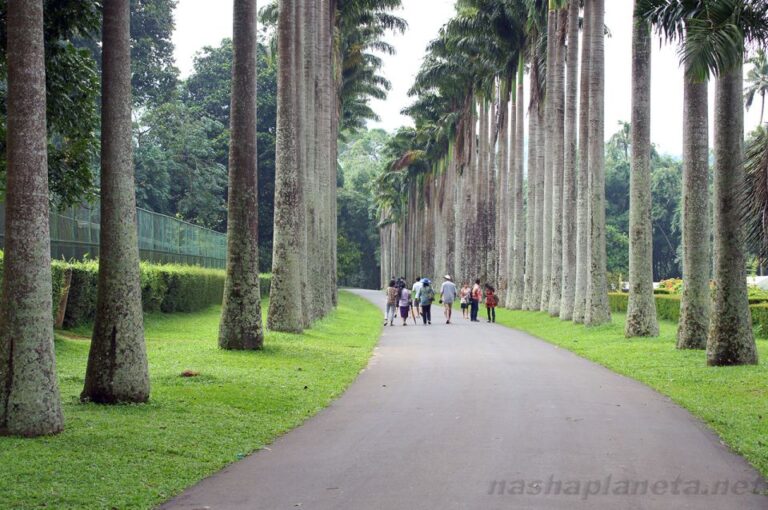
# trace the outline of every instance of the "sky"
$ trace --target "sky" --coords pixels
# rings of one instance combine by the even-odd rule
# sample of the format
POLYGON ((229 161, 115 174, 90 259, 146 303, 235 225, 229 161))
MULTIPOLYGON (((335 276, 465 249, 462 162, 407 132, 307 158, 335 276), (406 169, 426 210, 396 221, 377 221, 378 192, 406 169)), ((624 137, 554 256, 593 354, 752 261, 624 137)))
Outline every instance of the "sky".
MULTIPOLYGON (((410 29, 404 34, 391 34, 388 39, 395 47, 398 53, 394 56, 383 55, 384 65, 382 72, 392 83, 393 87, 386 101, 375 101, 372 106, 382 120, 369 125, 392 131, 403 125, 411 125, 411 120, 399 112, 413 101, 407 93, 422 62, 427 44, 437 36, 439 29, 454 13, 454 0, 403 0, 403 8, 395 13, 407 20, 410 29)), ((652 115, 651 138, 661 152, 673 155, 682 155, 683 76, 675 46, 662 46, 655 36, 652 60, 652 115)), ((632 0, 611 0, 606 2, 606 23, 612 35, 606 39, 606 137, 617 131, 619 121, 629 121, 631 110, 631 44, 632 0)), ((192 69, 194 56, 203 46, 215 46, 224 38, 232 35, 232 2, 216 0, 217 9, 210 10, 211 0, 179 0, 176 15, 176 30, 174 37, 177 64, 183 76, 188 76, 192 69)), ((746 130, 754 129, 759 120, 759 103, 746 114, 746 130)), ((713 101, 713 85, 709 93, 713 101)), ((709 114, 713 115, 712 100, 709 114)))

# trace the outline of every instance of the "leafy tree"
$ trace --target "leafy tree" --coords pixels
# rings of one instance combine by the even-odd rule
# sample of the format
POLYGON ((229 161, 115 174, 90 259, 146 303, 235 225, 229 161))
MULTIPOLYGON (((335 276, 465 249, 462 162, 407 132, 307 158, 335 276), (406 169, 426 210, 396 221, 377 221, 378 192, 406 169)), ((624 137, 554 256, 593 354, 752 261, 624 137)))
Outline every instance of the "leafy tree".
MULTIPOLYGON (((93 40, 99 37, 101 19, 100 2, 93 0, 80 1, 68 0, 45 0, 44 5, 45 19, 44 26, 48 147, 48 165, 51 199, 54 204, 66 206, 94 197, 93 186, 95 163, 98 157, 98 128, 99 120, 97 106, 100 82, 98 68, 89 51, 78 47, 75 42, 83 40, 93 40)), ((0 0, 0 39, 3 43, 3 49, 0 53, 0 176, 4 190, 6 163, 6 136, 7 116, 6 105, 8 69, 5 46, 8 37, 6 29, 7 13, 7 0, 0 0)))

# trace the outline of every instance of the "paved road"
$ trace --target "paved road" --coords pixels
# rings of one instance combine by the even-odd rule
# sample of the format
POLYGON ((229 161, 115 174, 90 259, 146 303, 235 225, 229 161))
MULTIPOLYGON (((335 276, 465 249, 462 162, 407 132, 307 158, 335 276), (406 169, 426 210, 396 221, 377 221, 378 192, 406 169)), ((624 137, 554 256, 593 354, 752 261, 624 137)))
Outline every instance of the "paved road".
MULTIPOLYGON (((369 367, 343 397, 307 423, 276 441, 273 445, 193 487, 163 509, 297 509, 314 510, 511 509, 724 509, 768 509, 768 497, 749 494, 752 484, 765 482, 746 462, 723 446, 715 435, 685 411, 648 388, 530 336, 494 325, 459 322, 449 327, 437 320, 432 327, 387 327, 369 367), (682 495, 697 490, 709 495, 682 495), (729 495, 710 495, 714 488, 729 495)), ((362 290, 359 294, 379 304, 382 295, 362 290)))

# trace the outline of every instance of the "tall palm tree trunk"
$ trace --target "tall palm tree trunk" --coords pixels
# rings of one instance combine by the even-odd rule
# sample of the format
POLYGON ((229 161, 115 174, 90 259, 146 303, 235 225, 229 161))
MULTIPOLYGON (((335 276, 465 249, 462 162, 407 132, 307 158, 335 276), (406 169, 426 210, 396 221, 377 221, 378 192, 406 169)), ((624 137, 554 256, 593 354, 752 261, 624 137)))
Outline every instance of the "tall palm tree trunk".
POLYGON ((275 192, 272 276, 270 291, 270 300, 267 325, 270 330, 297 333, 303 331, 304 321, 303 301, 297 297, 302 295, 302 265, 306 264, 305 247, 302 239, 305 235, 304 185, 302 172, 299 166, 298 112, 299 108, 295 76, 296 68, 296 13, 299 2, 295 0, 281 0, 279 7, 278 24, 278 66, 275 192))
POLYGON ((536 212, 535 220, 536 230, 535 249, 538 256, 536 262, 535 272, 536 294, 534 311, 541 311, 541 296, 544 285, 544 251, 545 229, 545 176, 546 170, 544 153, 546 149, 546 124, 543 104, 539 103, 533 107, 531 114, 537 116, 535 133, 536 137, 536 175, 537 179, 536 186, 536 212))
POLYGON ((589 122, 590 100, 589 87, 591 71, 591 43, 593 27, 591 18, 585 8, 583 19, 583 29, 581 55, 580 84, 580 98, 578 136, 578 166, 576 179, 577 193, 576 256, 576 276, 575 283, 573 321, 577 323, 584 323, 586 308, 590 261, 589 246, 590 225, 589 218, 589 122))
POLYGON ((225 349, 244 350, 262 349, 264 337, 261 316, 258 263, 258 228, 256 119, 257 69, 257 13, 256 0, 235 0, 234 9, 232 92, 231 100, 229 174, 227 275, 225 286, 219 337, 219 346, 225 349))
POLYGON ((46 115, 46 80, 44 56, 43 0, 8 0, 7 5, 7 158, 4 274, 0 318, 0 435, 10 434, 29 437, 56 434, 64 428, 54 353, 50 253, 46 115))
POLYGON ((706 81, 696 81, 687 68, 684 89, 683 164, 683 178, 682 213, 683 229, 682 233, 683 265, 683 288, 679 324, 677 335, 677 348, 682 349, 705 349, 708 335, 710 312, 710 290, 709 286, 710 264, 709 166, 708 87, 706 81))
MULTIPOLYGON (((524 300, 523 309, 529 311, 538 310, 537 271, 540 266, 540 261, 537 241, 541 238, 537 225, 537 218, 539 206, 538 199, 538 172, 536 151, 537 147, 537 125, 538 115, 532 107, 529 111, 528 124, 528 160, 526 226, 526 239, 524 288, 524 300)), ((535 85, 535 78, 532 67, 530 76, 531 97, 534 97, 533 92, 535 85)))
POLYGON ((744 127, 743 92, 743 69, 740 62, 733 70, 719 77, 716 82, 715 127, 714 227, 715 237, 715 291, 712 316, 707 346, 707 364, 712 366, 758 364, 758 357, 753 332, 747 292, 744 249, 744 235, 740 209, 734 205, 740 203, 745 178, 744 167, 743 132, 744 127))
POLYGON ((498 211, 496 215, 498 283, 503 304, 507 307, 511 300, 511 290, 512 270, 510 262, 513 257, 510 236, 513 232, 514 218, 512 212, 514 208, 514 196, 509 192, 513 186, 513 179, 514 139, 516 135, 516 121, 514 99, 514 95, 510 89, 515 86, 508 82, 504 85, 500 99, 500 103, 503 113, 501 118, 499 148, 497 155, 498 161, 497 166, 499 170, 498 177, 497 195, 498 211))
POLYGON ((84 385, 81 398, 86 401, 109 404, 121 402, 140 403, 149 400, 150 388, 143 324, 135 193, 135 184, 132 157, 132 117, 130 23, 130 0, 111 0, 103 3, 103 17, 101 163, 101 209, 100 252, 97 307, 84 385))
POLYGON ((514 186, 513 190, 514 202, 514 235, 511 241, 514 247, 512 252, 514 257, 512 267, 511 286, 513 291, 510 308, 522 310, 527 287, 528 265, 526 259, 526 249, 531 249, 532 241, 526 245, 527 225, 524 198, 524 167, 523 163, 524 151, 525 108, 524 97, 524 63, 522 54, 518 60, 517 91, 515 99, 517 104, 515 111, 517 118, 515 125, 516 129, 513 172, 514 186))
POLYGON ((550 0, 549 5, 546 62, 546 92, 544 112, 545 122, 545 143, 542 148, 544 160, 543 235, 541 299, 540 304, 540 311, 548 311, 551 288, 552 255, 553 237, 553 195, 556 154, 555 143, 555 103, 556 91, 557 11, 553 0, 550 0))
POLYGON ((653 288, 653 235, 651 218, 652 208, 651 181, 651 145, 650 132, 651 110, 651 41, 650 24, 636 16, 633 21, 632 82, 632 109, 631 132, 632 153, 630 183, 629 289, 629 298, 625 331, 626 338, 657 336, 659 332, 653 288))
POLYGON ((590 224, 590 273, 588 278, 587 301, 585 316, 585 322, 589 327, 610 322, 611 318, 607 292, 605 213, 605 167, 604 138, 605 124, 604 120, 605 70, 604 35, 605 0, 587 0, 586 5, 590 7, 593 28, 591 45, 590 102, 589 156, 590 196, 589 210, 590 224))
POLYGON ((579 2, 575 0, 569 0, 567 31, 567 55, 566 70, 567 76, 565 98, 566 103, 565 116, 565 133, 563 191, 562 271, 560 315, 560 320, 572 320, 574 312, 577 247, 576 239, 577 199, 576 167, 577 151, 577 94, 579 35, 578 23, 579 17, 579 2))
POLYGON ((552 186, 553 199, 552 206, 552 248, 550 278, 550 291, 548 309, 550 316, 559 317, 562 294, 562 257, 563 247, 562 242, 563 220, 562 208, 563 204, 564 154, 564 125, 565 121, 564 82, 567 23, 568 11, 560 8, 557 12, 557 23, 555 55, 553 111, 553 138, 552 147, 554 159, 552 170, 553 181, 552 186))

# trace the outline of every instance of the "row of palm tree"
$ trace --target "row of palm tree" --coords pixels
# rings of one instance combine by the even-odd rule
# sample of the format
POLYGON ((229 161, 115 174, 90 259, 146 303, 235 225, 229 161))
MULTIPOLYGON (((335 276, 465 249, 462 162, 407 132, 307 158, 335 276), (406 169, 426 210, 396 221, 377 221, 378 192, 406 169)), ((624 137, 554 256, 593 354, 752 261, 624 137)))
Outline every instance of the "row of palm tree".
POLYGON ((394 51, 382 38, 388 30, 403 30, 406 23, 388 12, 400 5, 400 0, 282 0, 277 7, 277 32, 279 63, 275 211, 272 279, 267 327, 275 331, 299 332, 330 311, 336 303, 336 202, 337 140, 341 131, 363 127, 365 119, 376 118, 368 103, 371 98, 384 98, 390 85, 378 72, 382 64, 372 50, 394 51))
MULTIPOLYGON (((358 128, 373 115, 367 101, 384 95, 389 85, 377 72, 382 63, 370 54, 374 48, 388 49, 381 38, 387 29, 404 29, 404 22, 388 13, 401 0, 281 0, 274 10, 278 27, 279 88, 274 276, 268 326, 280 331, 298 331, 326 313, 336 302, 336 141, 342 128, 358 128)), ((7 0, 8 60, 8 101, 5 266, 0 317, 0 434, 35 436, 59 433, 63 428, 53 340, 46 119, 46 74, 43 43, 44 0, 7 0)), ((97 309, 82 400, 102 404, 146 402, 151 394, 143 327, 131 135, 130 0, 103 1, 103 50, 101 150, 101 237, 97 309)), ((261 349, 264 339, 259 288, 256 118, 258 14, 256 0, 234 0, 234 15, 228 210, 228 255, 219 340, 221 348, 242 350, 261 349)))
MULTIPOLYGON (((463 280, 479 278, 498 283, 509 308, 541 311, 590 326, 610 322, 606 268, 604 113, 605 89, 605 0, 506 0, 502 1, 460 0, 456 14, 432 44, 412 91, 417 100, 407 111, 415 120, 415 131, 403 130, 390 146, 391 165, 380 181, 382 277, 450 272, 463 280), (523 108, 528 110, 527 181, 523 181, 523 108), (529 102, 523 106, 522 76, 523 64, 530 78, 529 102), (579 23, 583 42, 579 64, 579 23)), ((650 158, 651 60, 652 30, 681 45, 681 62, 685 67, 683 240, 684 281, 677 347, 706 349, 709 365, 755 364, 757 358, 748 307, 745 271, 744 222, 739 206, 745 181, 743 135, 744 93, 742 67, 748 48, 766 45, 768 26, 763 2, 756 0, 636 0, 633 27, 633 85, 632 92, 629 303, 625 331, 627 338, 659 334, 653 292, 650 158), (714 265, 710 264, 710 239, 707 79, 715 79, 714 265), (714 291, 710 291, 710 269, 714 266, 714 291)), ((762 90, 757 73, 746 90, 748 106, 762 90)), ((751 150, 753 161, 760 161, 764 151, 751 150)), ((764 224, 753 224, 755 232, 765 232, 764 224)), ((760 51, 753 62, 760 66, 760 51)))

